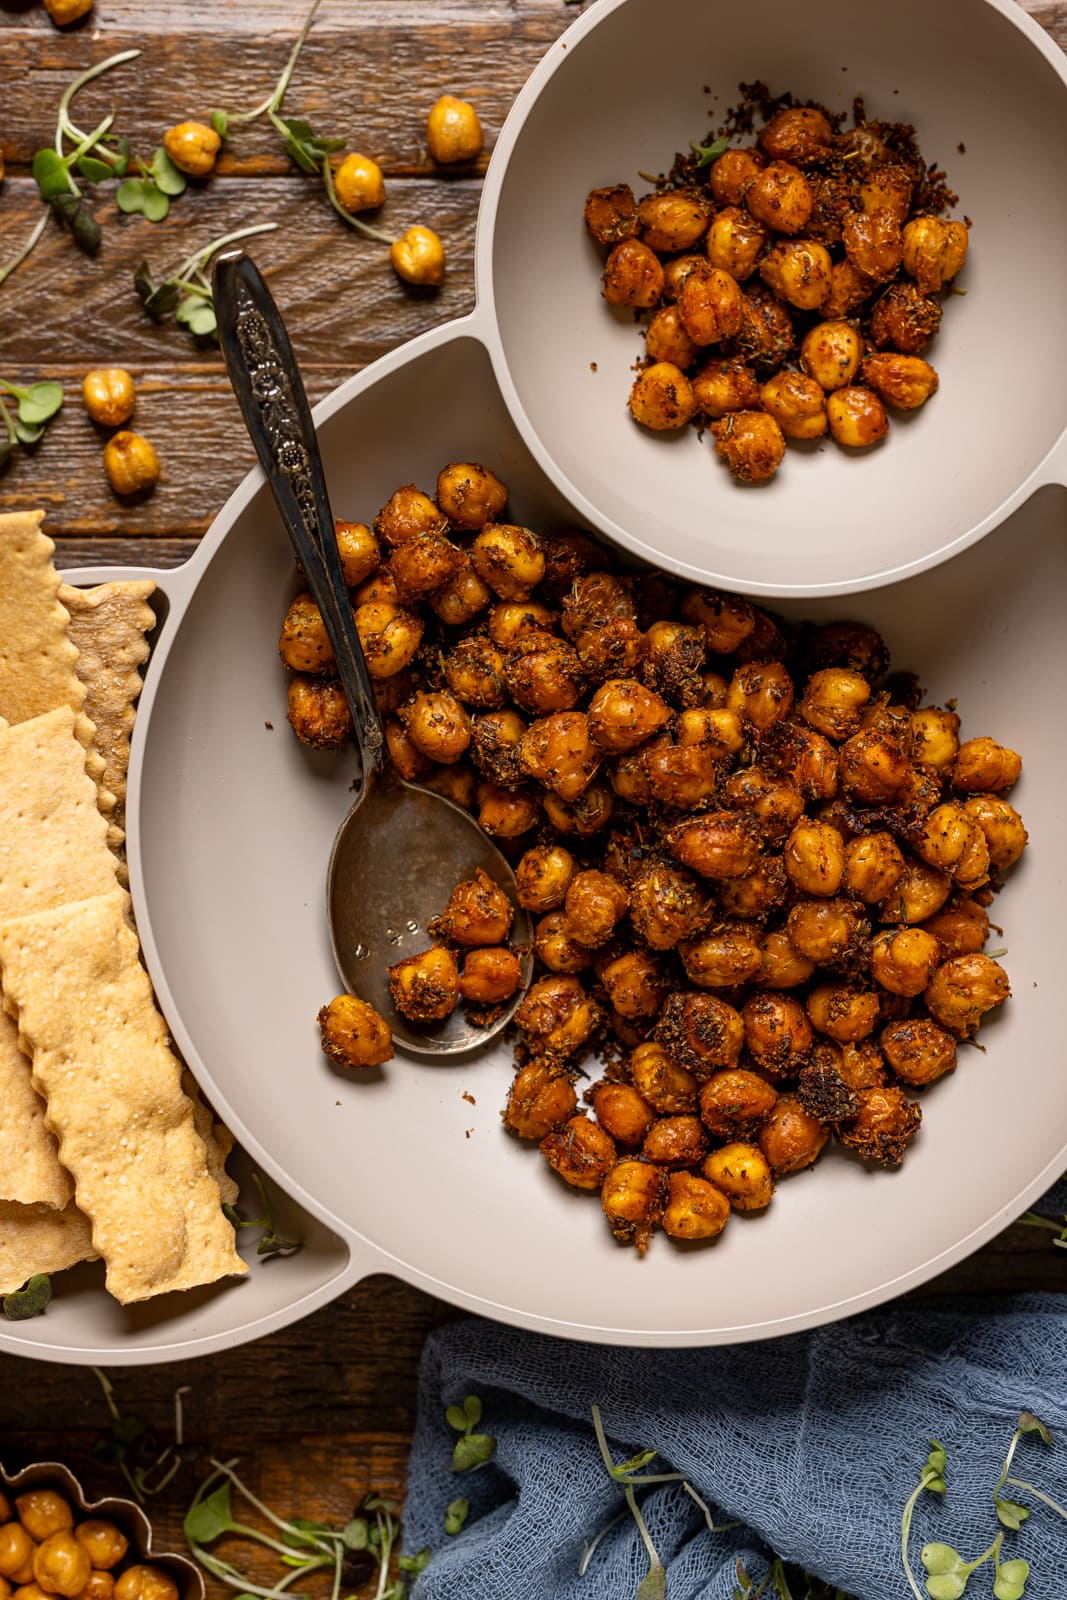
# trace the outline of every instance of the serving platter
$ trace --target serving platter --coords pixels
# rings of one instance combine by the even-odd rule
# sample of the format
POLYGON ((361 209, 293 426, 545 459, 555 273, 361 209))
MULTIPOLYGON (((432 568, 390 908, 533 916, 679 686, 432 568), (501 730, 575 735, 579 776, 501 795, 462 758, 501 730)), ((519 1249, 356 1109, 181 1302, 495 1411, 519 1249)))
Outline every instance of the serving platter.
MULTIPOLYGON (((254 1165, 305 1213, 284 1219, 308 1241, 297 1257, 254 1264, 248 1280, 125 1313, 102 1295, 97 1267, 78 1268, 78 1290, 57 1295, 46 1317, 2 1330, 5 1347, 58 1360, 127 1363, 205 1352, 256 1337, 304 1314, 372 1272, 389 1272, 455 1303, 530 1328, 604 1342, 666 1346, 739 1341, 802 1328, 870 1306, 943 1270, 1012 1220, 1067 1164, 1067 1078, 1058 1055, 1059 959, 1054 936, 1064 892, 1060 805, 1067 768, 1057 728, 1067 688, 1058 617, 1067 573, 1067 495, 1048 489, 954 563, 855 599, 783 603, 789 616, 858 617, 882 629, 899 667, 916 667, 933 699, 959 697, 966 734, 995 730, 1026 756, 1018 797, 1032 844, 997 905, 1015 998, 982 1032, 983 1049, 964 1049, 959 1070, 926 1094, 924 1131, 899 1174, 871 1173, 837 1150, 812 1171, 786 1180, 766 1217, 740 1218, 712 1248, 678 1248, 659 1238, 643 1262, 611 1240, 595 1198, 573 1194, 499 1126, 511 1069, 506 1045, 447 1064, 403 1057, 357 1081, 334 1072, 319 1051, 315 1012, 337 989, 324 910, 324 870, 337 820, 348 807, 353 758, 308 752, 285 725, 285 677, 276 655, 277 630, 294 582, 290 548, 258 473, 242 485, 187 567, 158 575, 167 611, 146 680, 130 777, 128 850, 133 897, 147 963, 177 1045, 254 1165)), ((399 482, 430 483, 446 460, 474 457, 492 465, 510 486, 514 516, 543 531, 574 524, 574 515, 532 459, 502 405, 487 351, 476 337, 443 328, 339 389, 316 414, 336 514, 371 517, 399 482)))

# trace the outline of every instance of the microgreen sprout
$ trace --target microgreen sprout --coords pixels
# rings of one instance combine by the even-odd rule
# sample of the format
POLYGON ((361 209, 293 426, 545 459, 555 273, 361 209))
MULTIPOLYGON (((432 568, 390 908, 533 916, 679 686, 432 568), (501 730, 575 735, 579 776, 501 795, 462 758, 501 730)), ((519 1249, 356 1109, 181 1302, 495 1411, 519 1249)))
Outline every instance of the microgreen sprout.
POLYGON ((906 1500, 901 1517, 901 1558, 907 1580, 916 1600, 924 1600, 909 1562, 908 1547, 914 1508, 925 1490, 944 1496, 946 1492, 945 1474, 947 1459, 945 1449, 934 1439, 928 1457, 923 1467, 919 1483, 906 1500))
MULTIPOLYGON (((268 1600, 287 1595, 295 1583, 319 1570, 331 1574, 330 1600, 339 1600, 348 1568, 370 1562, 378 1577, 373 1600, 403 1600, 407 1592, 406 1577, 390 1580, 391 1563, 399 1535, 398 1503, 372 1492, 366 1496, 351 1520, 341 1529, 311 1518, 282 1519, 236 1475, 236 1461, 221 1462, 211 1459, 212 1472, 199 1487, 184 1520, 184 1533, 193 1557, 206 1570, 229 1588, 268 1600), (227 1533, 275 1553, 286 1572, 270 1587, 252 1582, 232 1561, 221 1558, 205 1548, 227 1533), (234 1516, 233 1493, 240 1495, 276 1532, 268 1533, 234 1516)), ((411 1557, 399 1556, 397 1565, 401 1573, 419 1573, 431 1558, 427 1549, 411 1557)))
MULTIPOLYGON (((680 1472, 644 1474, 642 1469, 651 1463, 658 1454, 657 1450, 649 1448, 640 1449, 624 1461, 615 1463, 609 1448, 599 1406, 594 1403, 591 1408, 594 1431, 602 1459, 609 1476, 622 1486, 626 1504, 637 1528, 649 1560, 649 1570, 636 1591, 635 1600, 666 1600, 666 1573, 638 1505, 634 1489, 657 1484, 675 1482, 680 1483, 683 1489, 702 1509, 709 1530, 714 1533, 741 1526, 736 1522, 715 1525, 710 1508, 680 1472)), ((619 1521, 618 1516, 586 1546, 579 1568, 579 1575, 584 1575, 593 1552, 606 1532, 619 1521)))
MULTIPOLYGON (((0 438, 0 467, 6 462, 20 445, 31 449, 40 441, 48 424, 62 407, 64 397, 61 385, 48 381, 38 382, 26 388, 21 388, 0 377, 0 388, 15 398, 17 402, 16 416, 12 418, 7 404, 0 397, 0 424, 4 431, 0 438)), ((32 1316, 38 1312, 23 1313, 32 1316)))
POLYGON ((100 1383, 110 1416, 109 1435, 96 1442, 93 1452, 97 1459, 118 1467, 138 1502, 143 1503, 150 1496, 157 1495, 168 1486, 182 1466, 198 1454, 197 1447, 184 1442, 184 1418, 182 1398, 189 1391, 187 1385, 177 1389, 174 1395, 174 1442, 162 1445, 145 1421, 120 1411, 111 1381, 101 1369, 93 1367, 92 1371, 100 1383))
POLYGON ((186 176, 173 162, 165 149, 161 145, 155 151, 150 165, 146 165, 139 157, 132 158, 140 177, 128 177, 120 184, 116 194, 116 203, 123 214, 142 213, 149 222, 163 221, 169 212, 170 201, 183 193, 187 186, 186 176))
POLYGON ((453 1535, 458 1534, 465 1525, 470 1509, 470 1501, 464 1497, 457 1497, 447 1505, 444 1517, 444 1530, 446 1534, 453 1535))
POLYGON ((257 1245, 257 1256, 290 1255, 302 1247, 302 1240, 288 1238, 279 1234, 274 1224, 270 1202, 264 1182, 258 1173, 252 1172, 252 1181, 258 1191, 264 1210, 264 1216, 256 1218, 244 1218, 229 1204, 223 1204, 224 1214, 237 1230, 258 1226, 262 1233, 257 1245))
MULTIPOLYGON (((52 1296, 51 1278, 45 1274, 34 1274, 23 1287, 4 1296, 2 1302, 3 1315, 7 1320, 16 1321, 27 1320, 45 1312, 52 1296)), ((4 412, 10 428, 10 419, 5 407, 0 407, 4 412)))
POLYGON ((256 235, 276 231, 278 223, 263 223, 228 233, 190 255, 170 276, 156 282, 146 261, 140 263, 133 276, 135 290, 151 320, 162 323, 171 315, 197 337, 211 338, 217 330, 212 288, 207 268, 213 256, 226 246, 256 235))
POLYGON ((460 1436, 454 1445, 452 1466, 454 1471, 463 1472, 475 1469, 487 1463, 495 1453, 497 1440, 492 1435, 474 1432, 483 1417, 482 1401, 474 1395, 467 1395, 461 1405, 450 1405, 445 1414, 447 1422, 460 1436))
POLYGON ((1062 1224, 1053 1218, 1047 1217, 1027 1210, 1018 1220, 1023 1225, 1050 1230, 1056 1234, 1056 1238, 1052 1241, 1055 1246, 1067 1249, 1067 1215, 1064 1216, 1062 1224))
POLYGON ((728 137, 721 137, 703 146, 691 140, 691 148, 697 158, 696 165, 699 170, 709 166, 723 154, 730 147, 730 141, 728 137))

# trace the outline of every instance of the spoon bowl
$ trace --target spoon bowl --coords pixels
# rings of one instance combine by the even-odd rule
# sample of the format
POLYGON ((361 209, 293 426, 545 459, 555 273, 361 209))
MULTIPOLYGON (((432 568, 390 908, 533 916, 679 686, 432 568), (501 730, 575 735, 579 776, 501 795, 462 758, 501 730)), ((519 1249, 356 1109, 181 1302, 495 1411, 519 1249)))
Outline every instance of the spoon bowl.
POLYGON ((387 763, 384 736, 340 561, 323 469, 304 387, 281 315, 257 267, 242 251, 232 251, 216 258, 214 292, 220 342, 240 409, 283 522, 322 617, 351 714, 362 770, 356 799, 341 824, 329 862, 327 908, 332 948, 340 976, 348 987, 380 1012, 405 1050, 424 1055, 450 1055, 484 1046, 509 1023, 532 977, 530 922, 519 906, 516 881, 508 861, 465 810, 436 792, 401 780, 387 763), (521 949, 522 983, 510 1001, 479 1019, 458 1009, 440 1021, 415 1024, 393 1008, 388 969, 433 942, 427 925, 445 910, 454 887, 481 867, 506 892, 514 910, 512 937, 521 949))

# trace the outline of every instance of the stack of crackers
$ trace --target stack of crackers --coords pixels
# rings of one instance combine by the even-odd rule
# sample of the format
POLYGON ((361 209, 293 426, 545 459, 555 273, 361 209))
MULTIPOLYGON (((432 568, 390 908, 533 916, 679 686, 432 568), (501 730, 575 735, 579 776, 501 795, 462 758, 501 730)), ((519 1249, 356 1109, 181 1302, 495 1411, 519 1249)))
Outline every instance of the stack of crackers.
POLYGON ((224 1165, 233 1138, 215 1120, 172 1050, 143 965, 125 878, 122 825, 130 733, 153 614, 149 582, 106 583, 85 592, 63 585, 52 561, 54 548, 37 513, 0 516, 0 1295, 19 1288, 34 1273, 53 1274, 83 1260, 104 1259, 107 1290, 123 1305, 246 1272, 221 1204, 237 1197, 224 1165))

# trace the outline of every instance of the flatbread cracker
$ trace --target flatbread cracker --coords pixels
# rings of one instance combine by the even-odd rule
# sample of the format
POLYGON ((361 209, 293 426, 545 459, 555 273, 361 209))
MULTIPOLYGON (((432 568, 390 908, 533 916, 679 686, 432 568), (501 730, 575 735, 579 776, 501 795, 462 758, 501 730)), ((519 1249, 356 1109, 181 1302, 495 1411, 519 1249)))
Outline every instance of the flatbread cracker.
MULTIPOLYGON (((17 1202, 23 1207, 41 1204, 61 1210, 73 1200, 74 1190, 71 1178, 59 1161, 57 1142, 46 1126, 46 1105, 33 1087, 31 1062, 19 1047, 17 1025, 7 1014, 0 1009, 0 1197, 0 1211, 5 1202, 17 1202)), ((3 1242, 0 1238, 0 1256, 3 1250, 3 1242)))
POLYGON ((78 650, 74 668, 86 691, 85 710, 94 725, 94 746, 104 761, 103 785, 115 798, 114 825, 121 829, 123 822, 131 733, 135 718, 134 706, 143 686, 139 669, 148 657, 147 633, 155 626, 155 614, 148 602, 156 587, 150 579, 108 582, 84 591, 61 583, 57 596, 69 614, 68 636, 78 650))
POLYGON ((0 717, 15 725, 58 707, 71 707, 76 714, 76 734, 85 751, 87 770, 99 790, 99 805, 105 815, 114 809, 114 798, 103 782, 104 762, 92 746, 93 726, 84 710, 86 691, 76 672, 77 650, 67 634, 68 613, 57 597, 61 581, 52 560, 55 545, 41 530, 42 512, 0 514, 0 717))
POLYGON ((56 1274, 82 1261, 96 1259, 88 1221, 73 1204, 60 1211, 41 1205, 26 1206, 0 1201, 0 1294, 7 1294, 19 1289, 36 1273, 56 1274))
POLYGON ((239 1184, 225 1171, 225 1163, 232 1151, 235 1141, 228 1127, 215 1117, 210 1106, 203 1100, 198 1084, 187 1067, 182 1073, 182 1087, 193 1103, 195 1124, 205 1146, 208 1170, 219 1186, 221 1201, 234 1206, 239 1196, 239 1184))
POLYGON ((94 1248, 105 1259, 107 1289, 125 1305, 248 1271, 235 1249, 234 1230, 222 1213, 218 1184, 206 1168, 205 1146, 195 1126, 193 1104, 181 1091, 181 1065, 168 1047, 165 1024, 154 1004, 150 982, 139 960, 138 941, 126 918, 126 895, 118 891, 0 924, 0 954, 6 1006, 16 1009, 22 1047, 32 1054, 34 1087, 47 1099, 49 1124, 58 1138, 60 1158, 74 1179, 78 1204, 91 1221, 94 1248))

